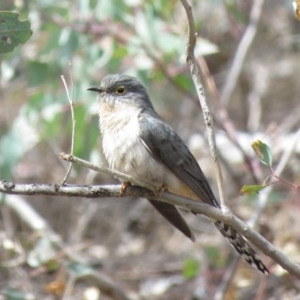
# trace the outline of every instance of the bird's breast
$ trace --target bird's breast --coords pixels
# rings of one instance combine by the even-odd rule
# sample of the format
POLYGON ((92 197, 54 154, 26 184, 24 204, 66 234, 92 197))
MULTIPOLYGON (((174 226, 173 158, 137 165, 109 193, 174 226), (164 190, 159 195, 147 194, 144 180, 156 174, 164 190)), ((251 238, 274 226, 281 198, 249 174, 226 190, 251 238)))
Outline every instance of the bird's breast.
POLYGON ((138 117, 139 111, 135 109, 122 109, 107 111, 103 110, 103 106, 100 112, 99 123, 102 134, 102 138, 103 146, 104 153, 108 161, 110 167, 117 170, 125 172, 129 167, 130 162, 127 155, 137 147, 138 131, 138 117))
POLYGON ((102 137, 103 150, 110 168, 117 170, 138 179, 152 184, 159 187, 163 184, 166 186, 174 186, 179 184, 179 181, 175 175, 163 164, 152 157, 141 141, 139 134, 139 125, 138 116, 141 111, 127 107, 127 109, 121 110, 107 110, 107 112, 100 110, 100 115, 99 120, 102 137))

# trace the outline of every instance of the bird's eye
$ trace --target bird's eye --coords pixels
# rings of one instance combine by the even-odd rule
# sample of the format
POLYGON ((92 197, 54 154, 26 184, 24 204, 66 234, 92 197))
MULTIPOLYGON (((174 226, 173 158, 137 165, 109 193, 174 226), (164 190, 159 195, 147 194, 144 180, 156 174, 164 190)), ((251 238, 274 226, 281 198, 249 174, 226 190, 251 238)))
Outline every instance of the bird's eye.
POLYGON ((116 89, 115 93, 119 95, 123 95, 124 94, 126 90, 124 86, 120 86, 116 89))

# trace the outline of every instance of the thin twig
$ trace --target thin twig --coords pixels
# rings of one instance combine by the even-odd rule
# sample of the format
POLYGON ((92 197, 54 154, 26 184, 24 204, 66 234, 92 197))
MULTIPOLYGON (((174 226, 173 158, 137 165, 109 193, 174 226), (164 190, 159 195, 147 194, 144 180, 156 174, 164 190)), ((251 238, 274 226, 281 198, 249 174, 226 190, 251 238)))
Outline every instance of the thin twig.
POLYGON ((232 96, 234 90, 236 86, 238 78, 241 72, 241 70, 247 54, 254 39, 257 29, 261 13, 264 0, 254 0, 250 15, 250 21, 243 36, 239 45, 236 53, 225 85, 221 97, 221 103, 225 106, 227 106, 232 96))
POLYGON ((113 170, 101 165, 101 166, 93 164, 87 161, 81 159, 72 155, 64 153, 60 153, 60 158, 65 159, 63 160, 74 162, 85 167, 93 170, 99 172, 103 172, 109 174, 113 176, 135 184, 142 187, 146 188, 154 192, 157 190, 155 186, 140 180, 132 177, 128 175, 115 170, 113 170))
POLYGON ((204 119, 208 134, 208 138, 210 149, 211 154, 213 159, 216 171, 217 181, 220 199, 220 201, 222 208, 225 207, 226 197, 224 191, 224 185, 221 167, 216 148, 215 136, 214 131, 213 120, 206 100, 204 88, 200 78, 200 70, 197 62, 194 55, 194 50, 196 42, 196 38, 197 34, 195 29, 194 20, 192 12, 192 8, 186 0, 180 0, 186 12, 188 21, 188 39, 186 49, 186 59, 190 69, 191 75, 195 85, 202 110, 203 111, 204 119))
MULTIPOLYGON (((72 130, 71 149, 71 155, 73 155, 74 151, 75 130, 76 122, 74 114, 74 108, 73 104, 74 90, 73 80, 72 71, 72 66, 70 60, 69 62, 70 74, 72 90, 72 98, 70 97, 68 89, 64 76, 61 76, 67 95, 70 105, 71 110, 72 124, 72 130)), ((72 167, 72 162, 71 160, 66 174, 62 182, 61 181, 62 186, 66 181, 71 171, 72 167)))

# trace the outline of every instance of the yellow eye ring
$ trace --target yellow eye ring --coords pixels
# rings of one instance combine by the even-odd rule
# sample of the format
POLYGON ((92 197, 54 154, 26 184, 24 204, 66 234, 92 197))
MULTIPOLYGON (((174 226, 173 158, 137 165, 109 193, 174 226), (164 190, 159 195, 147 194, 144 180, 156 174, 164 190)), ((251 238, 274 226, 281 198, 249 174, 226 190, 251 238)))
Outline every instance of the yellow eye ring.
POLYGON ((120 86, 116 89, 115 93, 119 95, 123 95, 126 91, 126 90, 124 86, 120 86))

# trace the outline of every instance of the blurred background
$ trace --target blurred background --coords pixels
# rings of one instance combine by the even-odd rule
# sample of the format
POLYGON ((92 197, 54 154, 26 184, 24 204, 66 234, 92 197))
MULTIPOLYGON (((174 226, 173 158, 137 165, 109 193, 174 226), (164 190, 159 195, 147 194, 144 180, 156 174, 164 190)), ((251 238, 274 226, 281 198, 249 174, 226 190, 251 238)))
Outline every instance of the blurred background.
MULTIPOLYGON (((73 97, 76 126, 74 155, 97 164, 106 163, 102 151, 98 121, 96 95, 86 90, 100 83, 105 74, 122 73, 138 77, 145 85, 157 111, 184 139, 198 160, 218 197, 213 164, 209 151, 201 109, 184 55, 187 33, 187 18, 180 1, 102 0, 94 1, 2 0, 0 10, 16 11, 21 19, 29 19, 33 33, 28 42, 9 53, 0 55, 0 179, 20 183, 37 183, 60 184, 69 165, 58 157, 60 152, 70 152, 72 125, 70 106, 61 78, 63 74, 73 97)), ((14 196, 2 194, 0 212, 0 299, 212 299, 221 294, 221 299, 299 299, 299 281, 286 273, 268 257, 260 254, 273 275, 263 277, 245 263, 240 261, 235 271, 229 271, 235 256, 227 241, 217 232, 206 218, 183 212, 196 234, 197 240, 194 244, 171 227, 144 199, 86 199, 40 196, 14 196), (228 281, 224 275, 231 272, 233 276, 228 281), (112 285, 106 289, 104 277, 112 285), (118 287, 121 294, 114 293, 118 287)), ((300 221, 299 190, 281 183, 276 184, 261 202, 261 196, 240 196, 239 191, 244 184, 261 184, 271 173, 270 168, 260 165, 250 145, 258 138, 267 143, 273 152, 275 169, 287 149, 292 149, 281 176, 288 181, 299 185, 299 158, 300 144, 295 143, 300 123, 300 54, 300 24, 293 14, 292 1, 282 0, 250 1, 192 0, 196 28, 198 35, 195 55, 200 65, 207 98, 215 121, 217 142, 223 167, 228 205, 238 216, 247 221, 261 208, 256 229, 291 259, 299 262, 300 221)), ((82 185, 119 183, 115 178, 74 165, 67 183, 82 185)))

